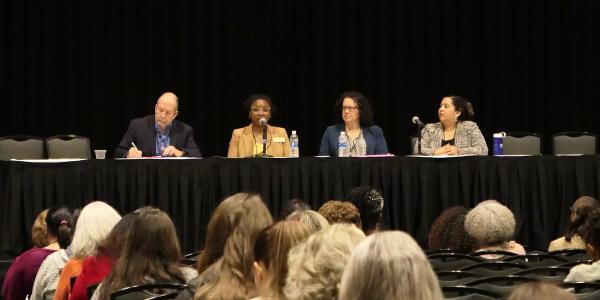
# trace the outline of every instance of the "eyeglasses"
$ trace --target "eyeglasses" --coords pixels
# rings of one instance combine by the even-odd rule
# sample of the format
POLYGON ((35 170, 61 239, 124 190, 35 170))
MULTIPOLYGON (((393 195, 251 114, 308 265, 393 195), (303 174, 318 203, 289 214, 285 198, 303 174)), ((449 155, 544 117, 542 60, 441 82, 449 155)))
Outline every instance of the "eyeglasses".
POLYGON ((353 112, 357 110, 359 108, 356 106, 342 106, 342 111, 349 110, 347 111, 353 112))
POLYGON ((267 113, 268 113, 272 110, 271 109, 270 107, 251 107, 252 112, 257 113, 260 111, 267 113))

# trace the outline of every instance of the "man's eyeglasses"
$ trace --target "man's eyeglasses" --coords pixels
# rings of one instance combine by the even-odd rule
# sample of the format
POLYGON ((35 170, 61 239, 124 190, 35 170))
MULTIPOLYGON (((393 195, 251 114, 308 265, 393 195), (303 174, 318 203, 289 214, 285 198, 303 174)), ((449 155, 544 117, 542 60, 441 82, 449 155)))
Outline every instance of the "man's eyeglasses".
POLYGON ((272 110, 271 109, 270 107, 251 107, 252 112, 257 113, 261 111, 267 113, 268 113, 272 110))
POLYGON ((347 111, 353 112, 357 110, 359 108, 356 106, 342 106, 342 111, 349 110, 347 111))

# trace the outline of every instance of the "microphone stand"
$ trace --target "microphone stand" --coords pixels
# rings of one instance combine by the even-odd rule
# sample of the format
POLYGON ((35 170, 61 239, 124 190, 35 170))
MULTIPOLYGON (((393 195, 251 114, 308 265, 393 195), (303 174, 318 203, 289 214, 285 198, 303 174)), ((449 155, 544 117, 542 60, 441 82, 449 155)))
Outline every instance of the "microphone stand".
POLYGON ((262 152, 259 154, 254 155, 253 157, 260 158, 269 158, 273 156, 266 153, 267 137, 267 124, 264 125, 261 126, 263 126, 262 131, 262 152))
POLYGON ((417 140, 418 148, 418 155, 422 155, 422 149, 421 151, 422 142, 421 144, 422 132, 423 127, 422 123, 418 123, 420 124, 417 124, 418 132, 417 140))

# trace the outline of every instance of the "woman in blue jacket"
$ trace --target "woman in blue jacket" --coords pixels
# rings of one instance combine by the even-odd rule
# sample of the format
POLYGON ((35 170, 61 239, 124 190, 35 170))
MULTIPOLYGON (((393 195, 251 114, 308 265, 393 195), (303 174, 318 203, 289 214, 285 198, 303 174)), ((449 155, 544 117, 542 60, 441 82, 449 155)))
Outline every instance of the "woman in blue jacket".
POLYGON ((327 155, 333 157, 338 157, 338 142, 339 136, 342 131, 346 134, 348 141, 348 148, 351 156, 362 156, 376 154, 384 154, 388 153, 386 141, 382 129, 378 126, 373 124, 373 112, 368 100, 363 94, 355 91, 345 91, 338 100, 335 107, 340 112, 343 123, 329 126, 325 131, 322 138, 319 153, 319 155, 327 155))

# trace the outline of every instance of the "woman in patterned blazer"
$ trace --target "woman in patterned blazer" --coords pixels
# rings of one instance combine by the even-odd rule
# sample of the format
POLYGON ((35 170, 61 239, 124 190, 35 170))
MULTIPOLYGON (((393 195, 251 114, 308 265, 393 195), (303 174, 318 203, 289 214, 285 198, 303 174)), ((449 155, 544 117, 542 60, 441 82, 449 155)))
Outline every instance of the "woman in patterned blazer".
MULTIPOLYGON (((421 154, 428 155, 456 155, 463 154, 488 155, 488 149, 484 138, 476 123, 472 121, 474 113, 471 103, 465 98, 458 96, 447 96, 442 99, 438 112, 440 122, 427 124, 422 131, 421 146, 421 154)), ((414 154, 418 152, 418 145, 415 144, 414 154)))

